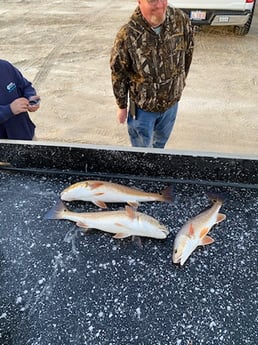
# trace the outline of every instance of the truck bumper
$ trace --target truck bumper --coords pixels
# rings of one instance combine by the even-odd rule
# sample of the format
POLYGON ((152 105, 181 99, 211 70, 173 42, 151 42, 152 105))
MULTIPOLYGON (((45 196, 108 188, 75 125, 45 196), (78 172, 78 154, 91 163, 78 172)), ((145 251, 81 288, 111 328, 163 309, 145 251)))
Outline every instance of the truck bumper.
POLYGON ((247 10, 245 11, 230 11, 214 10, 186 9, 182 10, 187 13, 193 25, 212 25, 214 26, 223 25, 243 26, 248 21, 250 14, 251 16, 251 11, 247 10), (197 18, 199 13, 202 19, 197 18))
POLYGON ((250 14, 240 15, 228 15, 222 14, 224 15, 215 15, 215 16, 210 24, 211 25, 215 26, 222 25, 232 25, 241 26, 245 25, 249 18, 250 14))

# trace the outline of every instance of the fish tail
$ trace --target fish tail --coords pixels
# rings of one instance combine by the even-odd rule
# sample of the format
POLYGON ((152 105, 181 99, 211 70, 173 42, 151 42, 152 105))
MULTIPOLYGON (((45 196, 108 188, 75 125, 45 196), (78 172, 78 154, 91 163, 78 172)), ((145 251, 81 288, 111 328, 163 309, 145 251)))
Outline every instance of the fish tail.
POLYGON ((171 185, 167 187, 162 191, 161 190, 162 201, 169 202, 173 202, 175 198, 175 196, 174 189, 172 185, 171 185))
POLYGON ((213 203, 217 202, 221 202, 222 205, 225 201, 227 197, 226 196, 226 195, 220 192, 219 193, 215 192, 208 192, 206 193, 208 197, 213 203))
POLYGON ((60 199, 56 204, 56 205, 51 208, 44 217, 44 219, 62 219, 63 217, 63 212, 68 211, 67 207, 64 204, 60 199))
POLYGON ((135 208, 131 206, 125 206, 125 208, 126 214, 130 217, 128 218, 135 219, 137 216, 137 212, 135 208))

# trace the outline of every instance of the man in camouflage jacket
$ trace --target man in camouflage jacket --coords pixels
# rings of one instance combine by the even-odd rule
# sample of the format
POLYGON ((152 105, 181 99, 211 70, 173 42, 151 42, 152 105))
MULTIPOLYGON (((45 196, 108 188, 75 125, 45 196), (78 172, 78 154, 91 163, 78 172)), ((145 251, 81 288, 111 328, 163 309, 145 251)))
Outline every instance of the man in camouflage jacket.
POLYGON ((185 81, 191 64, 194 44, 192 27, 189 18, 181 10, 168 6, 167 0, 138 0, 138 6, 127 23, 119 30, 112 49, 110 62, 113 90, 118 107, 117 115, 119 123, 123 123, 127 120, 129 137, 133 146, 152 147, 164 147, 172 131, 176 116, 178 104, 185 86, 185 81), (130 100, 130 106, 128 112, 128 95, 130 100))

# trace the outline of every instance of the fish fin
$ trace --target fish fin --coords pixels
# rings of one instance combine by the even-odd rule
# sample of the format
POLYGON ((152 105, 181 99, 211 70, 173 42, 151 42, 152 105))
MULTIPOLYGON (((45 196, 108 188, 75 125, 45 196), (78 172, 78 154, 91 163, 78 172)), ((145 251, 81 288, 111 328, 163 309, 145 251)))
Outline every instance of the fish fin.
POLYGON ((134 208, 137 209, 139 205, 139 203, 135 201, 136 202, 129 201, 131 202, 127 202, 128 204, 129 205, 134 208))
POLYGON ((91 183, 90 184, 90 188, 93 189, 97 188, 103 185, 105 183, 101 181, 95 181, 91 183))
POLYGON ((162 201, 169 202, 173 202, 175 198, 174 195, 174 189, 172 185, 171 185, 167 187, 162 191, 161 190, 162 201))
POLYGON ((209 232, 209 228, 203 228, 200 233, 200 238, 204 238, 207 234, 209 232))
POLYGON ((226 199, 226 195, 225 195, 222 193, 211 192, 207 192, 206 194, 210 200, 214 203, 218 201, 222 203, 220 204, 224 203, 225 199, 226 199))
POLYGON ((116 233, 113 237, 113 238, 118 239, 120 239, 125 238, 130 236, 130 234, 124 233, 120 232, 122 233, 116 233))
POLYGON ((214 239, 209 236, 206 236, 202 239, 201 244, 202 245, 206 245, 210 244, 214 242, 214 239))
POLYGON ((136 218, 136 211, 133 207, 127 206, 125 206, 125 210, 127 214, 129 217, 130 218, 132 219, 136 218))
POLYGON ((137 248, 138 246, 141 250, 143 248, 141 238, 138 236, 133 235, 132 237, 132 241, 136 244, 137 248))
POLYGON ((217 223, 219 223, 223 221, 225 218, 226 220, 226 215, 225 215, 221 213, 220 212, 217 216, 217 223))
POLYGON ((107 208, 107 206, 105 202, 101 201, 93 201, 93 203, 97 206, 101 208, 107 208))
POLYGON ((63 212, 68 211, 67 207, 64 204, 60 199, 56 204, 56 205, 51 208, 44 217, 44 219, 61 219, 63 218, 62 215, 63 212))
POLYGON ((104 194, 104 192, 98 192, 100 193, 95 193, 94 196, 99 196, 104 194))
POLYGON ((124 229, 124 227, 121 223, 117 223, 116 221, 115 225, 122 228, 123 227, 124 229))
POLYGON ((194 235, 194 230, 192 222, 191 224, 190 222, 188 235, 191 237, 194 235))
POLYGON ((79 221, 75 224, 79 227, 83 227, 81 228, 89 229, 88 225, 80 221, 79 221))

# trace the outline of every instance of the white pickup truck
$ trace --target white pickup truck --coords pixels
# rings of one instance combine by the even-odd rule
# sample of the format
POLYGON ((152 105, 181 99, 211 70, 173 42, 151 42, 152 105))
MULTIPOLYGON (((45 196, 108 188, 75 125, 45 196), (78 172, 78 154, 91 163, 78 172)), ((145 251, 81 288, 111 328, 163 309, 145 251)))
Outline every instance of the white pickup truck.
POLYGON ((245 35, 248 33, 251 26, 256 0, 190 0, 186 1, 182 0, 169 0, 170 5, 181 9, 185 11, 189 16, 192 22, 192 24, 197 26, 204 25, 230 25, 234 27, 235 34, 240 35, 245 35))

